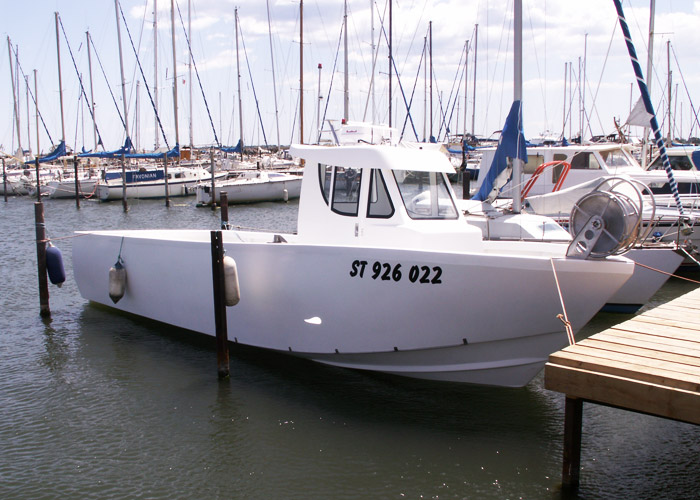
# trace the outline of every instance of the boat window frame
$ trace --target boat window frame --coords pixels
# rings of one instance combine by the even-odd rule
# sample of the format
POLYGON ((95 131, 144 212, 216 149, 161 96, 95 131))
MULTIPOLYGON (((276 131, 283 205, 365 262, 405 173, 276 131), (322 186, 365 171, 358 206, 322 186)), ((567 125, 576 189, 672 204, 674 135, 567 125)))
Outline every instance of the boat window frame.
POLYGON ((428 179, 435 175, 435 183, 430 182, 428 189, 423 189, 417 194, 411 196, 411 202, 425 193, 429 193, 432 196, 437 196, 437 215, 432 215, 432 208, 430 216, 423 216, 413 210, 409 207, 407 197, 411 193, 406 193, 401 187, 405 184, 397 179, 397 173, 401 171, 401 175, 405 175, 405 171, 392 170, 393 175, 403 204, 407 214, 412 220, 422 221, 429 220, 455 220, 459 219, 459 212, 457 208, 453 194, 450 188, 449 180, 443 172, 420 172, 428 175, 428 179), (444 193, 449 201, 451 209, 451 214, 440 216, 440 188, 444 188, 444 193))
POLYGON ((319 174, 318 176, 319 180, 319 185, 321 193, 326 205, 330 206, 331 193, 332 195, 334 181, 333 177, 334 171, 334 167, 330 165, 323 164, 319 162, 318 164, 319 174), (328 191, 326 191, 326 187, 325 183, 328 177, 329 182, 327 187, 328 191), (330 176, 328 175, 330 172, 330 176))
POLYGON ((367 203, 367 211, 366 218, 384 219, 388 219, 394 216, 396 210, 391 197, 388 187, 381 170, 374 168, 370 170, 369 193, 367 203), (384 214, 372 214, 370 209, 378 203, 371 201, 377 194, 376 199, 379 200, 380 190, 388 203, 391 212, 384 214), (377 189, 377 193, 375 193, 375 179, 378 178, 381 182, 381 188, 377 189))
POLYGON ((350 217, 356 217, 359 215, 360 195, 362 183, 362 169, 347 167, 343 167, 333 166, 331 197, 330 205, 331 211, 339 215, 350 217), (346 201, 345 200, 341 201, 337 200, 337 189, 346 189, 346 186, 340 187, 340 185, 337 181, 340 173, 339 169, 343 169, 343 176, 348 170, 352 170, 356 172, 353 180, 356 180, 357 189, 351 187, 350 197, 356 191, 356 197, 354 200, 346 201), (353 211, 341 209, 341 203, 343 207, 346 205, 351 205, 354 209, 353 211))

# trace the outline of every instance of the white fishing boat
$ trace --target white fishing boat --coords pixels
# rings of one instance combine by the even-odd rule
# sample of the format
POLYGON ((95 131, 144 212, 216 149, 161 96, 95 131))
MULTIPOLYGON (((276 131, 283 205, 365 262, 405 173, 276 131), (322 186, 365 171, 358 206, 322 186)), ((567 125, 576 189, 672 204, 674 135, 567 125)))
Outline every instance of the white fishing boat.
MULTIPOLYGON (((581 328, 633 274, 634 262, 619 256, 591 259, 565 245, 537 242, 484 240, 480 229, 467 223, 457 208, 446 174, 454 170, 445 156, 438 152, 387 146, 362 145, 342 147, 294 146, 291 153, 306 160, 296 234, 282 234, 236 230, 222 231, 225 252, 236 261, 241 300, 226 313, 229 337, 233 342, 277 351, 341 367, 429 379, 506 386, 523 386, 543 368, 549 354, 567 344, 567 336, 560 318, 563 300, 573 332, 581 328), (357 189, 346 190, 345 171, 357 170, 357 189)), ((81 231, 73 244, 73 270, 81 296, 91 301, 207 335, 215 335, 210 235, 208 230, 153 230, 81 231), (126 269, 126 291, 116 305, 110 297, 109 269, 119 257, 126 269)))
POLYGON ((263 170, 246 170, 239 172, 236 177, 215 183, 213 197, 211 183, 203 182, 195 186, 197 206, 212 204, 212 198, 214 203, 219 203, 221 191, 227 193, 228 203, 251 203, 269 201, 286 201, 300 197, 302 177, 288 173, 263 170))
MULTIPOLYGON (((67 175, 64 173, 57 178, 47 183, 48 194, 50 198, 57 199, 74 198, 76 194, 76 180, 74 175, 67 175)), ((90 198, 97 195, 97 187, 100 181, 99 174, 92 168, 87 171, 79 172, 77 186, 79 196, 83 198, 90 198)))
MULTIPOLYGON (((165 168, 150 166, 136 169, 130 169, 125 172, 126 188, 126 198, 165 198, 165 187, 166 181, 165 168)), ((201 167, 184 167, 170 166, 167 172, 168 196, 172 197, 194 195, 194 188, 197 183, 211 179, 211 174, 205 169, 201 167)), ((98 198, 102 201, 123 199, 123 191, 122 172, 118 170, 111 170, 106 172, 105 177, 97 187, 98 198)), ((220 178, 226 174, 216 174, 220 178)))

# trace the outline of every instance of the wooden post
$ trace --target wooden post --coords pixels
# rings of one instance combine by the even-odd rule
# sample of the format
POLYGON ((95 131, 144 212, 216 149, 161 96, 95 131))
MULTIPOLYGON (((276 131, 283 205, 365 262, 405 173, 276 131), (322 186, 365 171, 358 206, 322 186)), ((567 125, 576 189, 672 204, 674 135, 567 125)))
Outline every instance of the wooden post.
POLYGON ((213 212, 216 208, 216 204, 215 178, 214 157, 213 148, 210 151, 210 161, 211 183, 211 209, 213 212))
POLYGON ((123 211, 126 212, 128 211, 127 194, 126 177, 125 156, 123 153, 121 156, 122 178, 123 183, 122 192, 123 211))
MULTIPOLYGON (((467 146, 466 139, 466 132, 463 136, 462 145, 462 179, 463 199, 469 199, 470 195, 470 174, 467 169, 466 150, 467 146)), ((465 130, 466 128, 466 122, 465 124, 465 130)))
POLYGON ((77 156, 74 156, 74 165, 75 187, 75 192, 76 208, 80 209, 80 191, 78 175, 78 167, 79 161, 77 156))
POLYGON ((36 178, 37 198, 37 202, 41 202, 41 195, 40 176, 39 157, 35 157, 35 172, 36 178))
POLYGON ((224 274, 224 251, 221 231, 211 231, 211 244, 212 266, 213 287, 217 356, 218 374, 219 378, 225 378, 229 376, 229 360, 226 311, 224 274))
POLYGON ((168 175, 168 162, 167 153, 164 153, 164 168, 165 202, 165 206, 168 207, 170 206, 169 194, 168 175))
POLYGON ((3 174, 3 182, 4 202, 8 202, 7 181, 6 167, 6 163, 4 158, 2 158, 3 174))
POLYGON ((43 203, 39 201, 35 203, 36 250, 37 248, 37 261, 40 304, 40 316, 49 318, 50 314, 49 300, 48 281, 46 263, 46 235, 44 219, 44 212, 43 203))
POLYGON ((576 398, 571 398, 567 396, 565 403, 565 419, 564 440, 563 461, 562 482, 564 488, 575 489, 579 486, 580 474, 580 461, 582 429, 582 416, 583 400, 576 398))
POLYGON ((228 205, 227 192, 222 190, 219 195, 220 196, 221 218, 221 229, 228 229, 229 216, 228 213, 228 205))

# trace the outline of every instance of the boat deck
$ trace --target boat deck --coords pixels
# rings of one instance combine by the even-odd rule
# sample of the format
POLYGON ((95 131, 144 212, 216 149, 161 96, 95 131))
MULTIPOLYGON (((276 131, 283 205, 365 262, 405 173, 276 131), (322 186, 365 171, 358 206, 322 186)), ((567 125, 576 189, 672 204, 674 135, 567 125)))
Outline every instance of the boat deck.
POLYGON ((545 368, 545 388, 566 394, 563 486, 576 487, 579 482, 582 410, 585 401, 700 425, 700 288, 686 294, 555 353, 550 356, 545 368))

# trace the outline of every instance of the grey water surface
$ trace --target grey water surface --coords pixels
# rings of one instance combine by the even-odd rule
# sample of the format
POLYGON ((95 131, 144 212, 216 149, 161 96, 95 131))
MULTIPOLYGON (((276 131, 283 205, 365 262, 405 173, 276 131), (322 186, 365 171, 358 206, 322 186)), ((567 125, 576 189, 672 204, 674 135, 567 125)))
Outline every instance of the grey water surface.
MULTIPOLYGON (((562 499, 699 499, 700 430, 695 426, 588 404, 584 405, 581 488, 572 494, 561 491, 564 396, 543 389, 542 373, 523 389, 500 389, 415 381, 332 368, 251 349, 234 349, 231 354, 231 378, 218 381, 214 342, 168 326, 121 314, 82 300, 72 279, 71 236, 75 230, 122 228, 219 228, 219 212, 195 207, 193 199, 173 199, 168 209, 162 200, 130 202, 130 210, 124 214, 121 203, 82 202, 79 211, 72 200, 45 200, 44 207, 48 234, 63 254, 68 279, 62 288, 50 287, 51 319, 40 318, 33 200, 13 197, 6 203, 0 201, 0 270, 0 499, 138 498, 149 499, 562 499)), ((298 204, 292 202, 230 207, 230 220, 235 225, 294 232, 298 204)), ((653 300, 659 303, 693 289, 696 284, 674 281, 667 284, 653 300)), ((628 317, 600 313, 581 335, 590 335, 628 317)), ((454 307, 469 307, 456 297, 454 307)))

